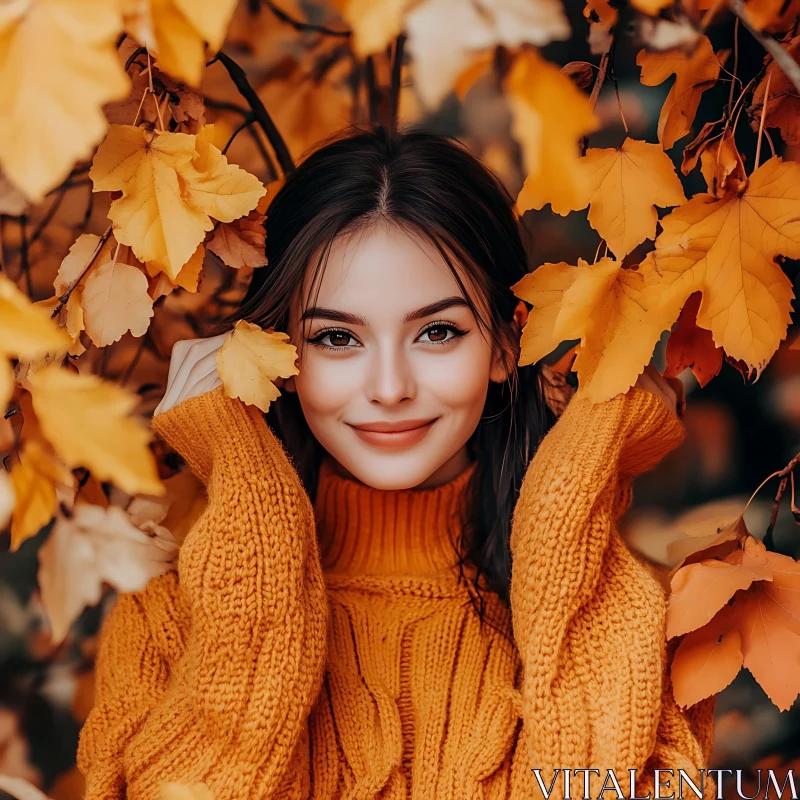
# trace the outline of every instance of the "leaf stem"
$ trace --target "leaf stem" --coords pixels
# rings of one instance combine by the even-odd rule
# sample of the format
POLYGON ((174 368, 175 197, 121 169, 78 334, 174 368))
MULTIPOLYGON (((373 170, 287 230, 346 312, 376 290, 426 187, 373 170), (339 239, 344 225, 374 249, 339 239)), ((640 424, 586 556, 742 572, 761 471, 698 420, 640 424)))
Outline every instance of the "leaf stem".
POLYGON ((760 122, 754 164, 754 171, 758 169, 760 162, 761 147, 764 130, 764 126, 769 97, 769 90, 772 73, 768 73, 766 82, 765 93, 760 122))
POLYGON ((800 67, 783 47, 780 42, 773 37, 755 29, 749 22, 745 11, 744 0, 729 0, 729 7, 731 11, 744 25, 760 45, 773 57, 774 61, 781 69, 785 75, 800 93, 800 67))

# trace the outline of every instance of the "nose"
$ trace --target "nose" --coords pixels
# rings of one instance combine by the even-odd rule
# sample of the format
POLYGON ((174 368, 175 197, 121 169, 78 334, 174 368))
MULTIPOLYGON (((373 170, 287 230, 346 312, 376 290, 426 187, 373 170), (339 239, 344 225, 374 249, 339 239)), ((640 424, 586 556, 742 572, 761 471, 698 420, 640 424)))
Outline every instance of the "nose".
POLYGON ((404 400, 413 398, 416 393, 416 383, 414 377, 412 365, 401 347, 376 348, 370 363, 366 387, 367 399, 372 403, 390 406, 398 404, 404 400))

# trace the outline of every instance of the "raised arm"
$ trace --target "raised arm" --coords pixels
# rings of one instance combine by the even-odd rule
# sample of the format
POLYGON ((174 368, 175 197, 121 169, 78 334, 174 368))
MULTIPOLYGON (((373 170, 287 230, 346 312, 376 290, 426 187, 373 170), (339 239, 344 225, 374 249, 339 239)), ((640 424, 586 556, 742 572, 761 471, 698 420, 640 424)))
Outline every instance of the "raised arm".
POLYGON ((523 667, 520 691, 523 724, 513 770, 513 781, 521 796, 542 797, 531 769, 539 768, 547 786, 555 769, 596 768, 604 778, 610 768, 623 780, 631 769, 638 770, 639 779, 646 782, 646 771, 667 748, 672 755, 682 754, 683 766, 705 767, 703 751, 685 713, 675 707, 666 675, 665 593, 652 568, 627 548, 615 525, 630 503, 632 478, 651 468, 683 440, 684 427, 656 395, 635 387, 626 394, 596 406, 578 393, 540 446, 527 471, 515 511, 511 534, 512 568, 510 595, 514 632, 523 667))
MULTIPOLYGON (((166 781, 205 781, 217 800, 244 796, 269 797, 294 777, 286 775, 323 678, 326 653, 328 609, 310 502, 284 451, 259 411, 227 396, 221 387, 184 401, 153 419, 153 427, 186 461, 206 486, 209 502, 180 547, 178 574, 185 643, 171 663, 169 684, 125 749, 124 765, 128 800, 148 800, 158 798, 158 786, 166 781)), ((159 628, 157 606, 148 618, 151 630, 159 628)))

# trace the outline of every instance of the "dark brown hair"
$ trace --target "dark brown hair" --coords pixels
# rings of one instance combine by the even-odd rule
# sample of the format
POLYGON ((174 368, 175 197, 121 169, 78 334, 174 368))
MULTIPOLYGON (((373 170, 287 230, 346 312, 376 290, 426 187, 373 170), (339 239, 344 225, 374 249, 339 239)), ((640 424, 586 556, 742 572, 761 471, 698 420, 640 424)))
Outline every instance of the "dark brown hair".
MULTIPOLYGON (((477 567, 476 591, 483 575, 492 589, 507 602, 511 568, 509 540, 513 510, 528 463, 551 420, 542 399, 538 365, 517 367, 515 346, 508 336, 517 300, 509 288, 527 273, 527 261, 510 195, 496 177, 457 140, 425 132, 390 132, 384 129, 364 130, 355 128, 341 132, 307 156, 287 178, 273 200, 266 221, 266 266, 255 270, 244 299, 226 323, 241 319, 281 331, 288 330, 290 305, 302 286, 309 269, 321 270, 335 236, 381 219, 399 225, 427 238, 436 246, 454 275, 479 324, 509 360, 510 378, 502 384, 490 383, 482 419, 469 441, 470 454, 479 462, 470 489, 471 506, 465 510, 461 555, 477 567), (489 320, 476 308, 453 262, 453 256, 488 300, 489 320), (323 253, 312 266, 315 253, 323 253)), ((312 499, 315 493, 320 460, 324 452, 309 430, 296 394, 286 393, 270 407, 266 420, 283 443, 312 499)))

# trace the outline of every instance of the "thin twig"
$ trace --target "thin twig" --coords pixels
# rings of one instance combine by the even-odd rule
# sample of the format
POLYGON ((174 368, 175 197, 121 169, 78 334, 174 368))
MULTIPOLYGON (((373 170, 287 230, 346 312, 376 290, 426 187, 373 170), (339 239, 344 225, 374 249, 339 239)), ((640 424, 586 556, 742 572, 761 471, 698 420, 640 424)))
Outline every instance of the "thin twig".
POLYGON ((365 60, 364 68, 367 88, 369 115, 370 124, 373 126, 377 125, 379 120, 378 115, 378 95, 374 62, 374 57, 370 55, 365 60))
POLYGON ((800 452, 783 468, 766 477, 752 494, 749 499, 742 514, 742 517, 763 487, 771 480, 777 477, 782 479, 774 501, 770 524, 764 537, 763 542, 767 549, 772 549, 772 533, 777 517, 779 507, 789 479, 793 474, 794 470, 800 466, 800 452))
POLYGON ((261 138, 258 130, 249 125, 246 129, 248 134, 251 138, 266 164, 268 169, 270 180, 277 180, 279 177, 279 173, 274 161, 261 138))
POLYGON ((249 104, 257 122, 264 132, 276 156, 284 174, 290 174, 294 169, 294 163, 288 148, 260 98, 248 80, 245 72, 238 63, 222 51, 219 51, 213 60, 219 60, 225 68, 234 84, 241 95, 249 104))
POLYGON ((221 152, 224 156, 240 132, 250 125, 255 121, 255 116, 252 114, 248 114, 238 127, 233 132, 226 143, 221 152))
POLYGON ((773 550, 774 546, 773 535, 774 528, 777 520, 780 504, 789 481, 789 475, 784 475, 781 480, 774 500, 772 512, 769 524, 766 531, 763 541, 764 546, 769 550, 773 550))
POLYGON ((149 340, 149 330, 142 336, 138 347, 132 359, 121 378, 119 382, 120 386, 125 387, 132 375, 143 353, 147 347, 149 340))
POLYGON ((402 68, 406 35, 401 33, 396 39, 392 67, 390 98, 390 117, 389 121, 391 130, 396 132, 399 113, 399 106, 401 90, 402 68))
POLYGON ((327 35, 346 38, 351 37, 351 31, 338 31, 322 25, 317 25, 296 20, 287 13, 278 7, 270 0, 263 0, 264 5, 269 9, 276 18, 290 25, 297 30, 302 32, 304 31, 315 32, 327 35))
MULTIPOLYGON (((738 74, 739 52, 739 34, 740 20, 737 16, 735 23, 734 32, 734 54, 733 77, 736 78, 738 74)), ((730 116, 733 104, 733 98, 735 82, 731 81, 729 92, 728 105, 727 103, 728 115, 730 116)))
POLYGON ((99 239, 95 248, 85 266, 78 277, 69 284, 67 290, 58 299, 58 303, 51 314, 51 318, 55 318, 60 312, 64 305, 67 303, 72 292, 91 268, 99 254, 110 237, 112 233, 112 225, 109 225, 99 239))
MULTIPOLYGON (((601 57, 600 63, 598 69, 589 99, 590 105, 593 112, 598 101, 599 95, 608 73, 611 56, 614 48, 614 34, 611 33, 608 47, 601 57)), ((588 137, 584 136, 579 143, 579 150, 581 155, 585 154, 588 143, 588 137)))
POLYGON ((35 229, 29 240, 29 246, 33 246, 38 240, 42 234, 44 229, 54 217, 58 210, 62 202, 69 187, 68 187, 65 181, 59 188, 59 191, 55 199, 35 229))
POLYGON ((768 73, 766 82, 765 93, 760 122, 754 164, 754 171, 758 169, 760 162, 761 147, 764 130, 764 126, 769 97, 769 90, 771 78, 771 73, 768 73))
POLYGON ((140 46, 131 54, 127 60, 124 69, 126 73, 135 60, 141 55, 147 53, 147 48, 140 46))
POLYGON ((613 80, 615 91, 618 108, 622 124, 627 136, 629 133, 629 129, 623 112, 619 89, 618 82, 615 76, 613 80))
POLYGON ((729 0, 729 6, 731 11, 742 23, 761 46, 773 57, 774 61, 800 93, 800 65, 795 62, 791 56, 782 46, 780 42, 771 36, 763 33, 752 27, 748 20, 743 0, 729 0))
POLYGON ((27 225, 27 215, 24 214, 19 217, 20 233, 21 240, 20 243, 20 258, 22 271, 25 276, 28 295, 31 300, 33 300, 33 289, 30 271, 28 248, 27 225))

